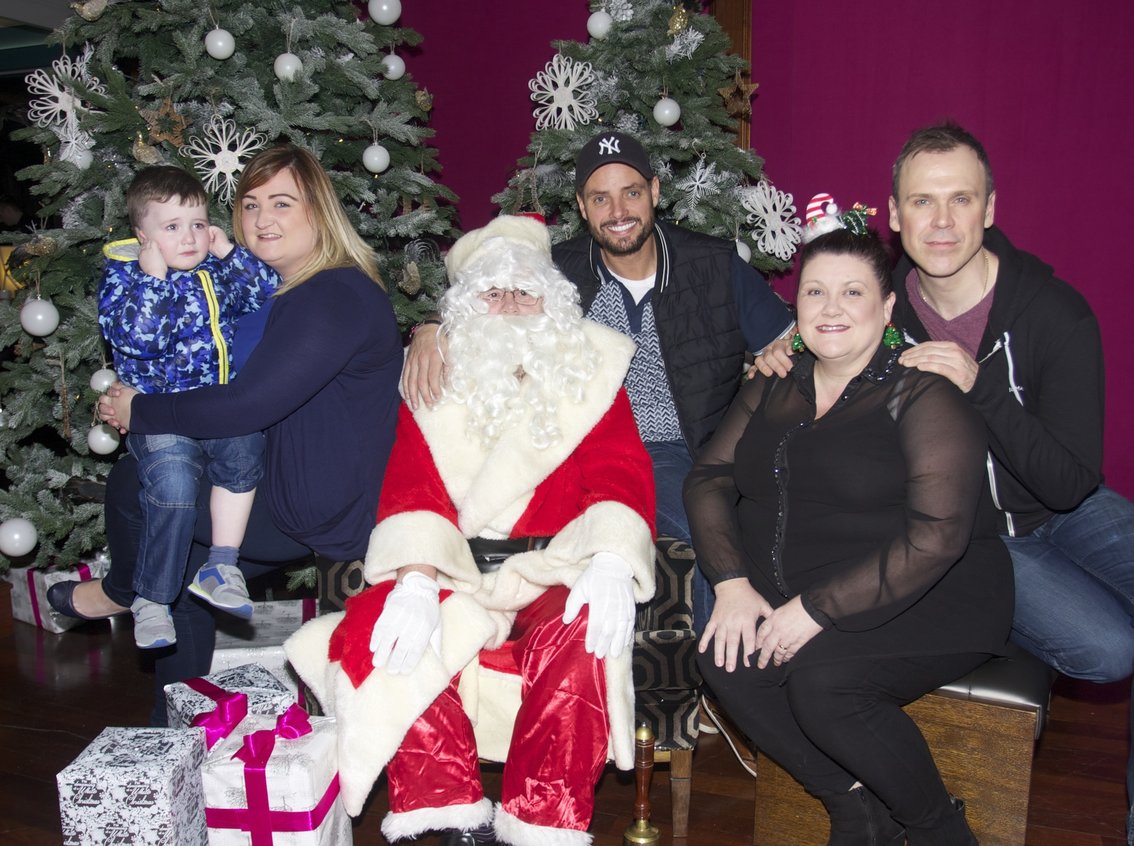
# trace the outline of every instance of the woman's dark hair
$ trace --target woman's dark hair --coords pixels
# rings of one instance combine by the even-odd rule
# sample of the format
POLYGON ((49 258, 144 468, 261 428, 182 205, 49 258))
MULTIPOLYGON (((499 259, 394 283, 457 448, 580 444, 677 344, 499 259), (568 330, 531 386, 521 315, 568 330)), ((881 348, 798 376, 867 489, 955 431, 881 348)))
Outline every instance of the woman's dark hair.
POLYGON ((800 255, 800 274, 814 257, 825 254, 853 256, 862 260, 870 266, 880 286, 883 298, 887 297, 892 291, 891 270, 893 262, 891 252, 874 230, 868 228, 865 234, 857 234, 847 229, 840 228, 816 237, 804 246, 800 255))

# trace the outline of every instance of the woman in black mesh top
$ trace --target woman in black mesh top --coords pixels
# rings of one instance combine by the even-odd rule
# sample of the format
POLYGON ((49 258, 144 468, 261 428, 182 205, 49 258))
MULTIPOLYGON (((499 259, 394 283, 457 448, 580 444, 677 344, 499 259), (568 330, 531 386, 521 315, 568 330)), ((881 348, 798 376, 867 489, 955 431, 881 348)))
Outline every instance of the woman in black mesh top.
POLYGON ((786 378, 758 379, 746 384, 684 485, 696 555, 716 591, 716 605, 701 641, 701 669, 719 702, 748 737, 824 803, 831 817, 831 845, 901 843, 950 845, 975 843, 958 803, 947 794, 923 737, 900 706, 968 672, 1006 646, 1013 604, 1011 568, 987 508, 978 509, 986 442, 979 419, 962 393, 945 378, 899 366, 901 335, 888 323, 893 303, 887 252, 875 234, 838 229, 813 239, 802 252, 795 368, 786 378))

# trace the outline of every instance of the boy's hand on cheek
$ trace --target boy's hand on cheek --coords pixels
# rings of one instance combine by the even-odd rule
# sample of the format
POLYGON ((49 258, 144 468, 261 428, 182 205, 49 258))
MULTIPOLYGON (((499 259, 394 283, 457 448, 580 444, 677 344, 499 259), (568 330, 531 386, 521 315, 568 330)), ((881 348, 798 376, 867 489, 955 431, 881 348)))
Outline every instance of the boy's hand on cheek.
POLYGON ((209 249, 212 255, 220 259, 227 258, 234 248, 234 246, 224 231, 220 228, 216 226, 210 225, 209 230, 209 241, 210 245, 209 249))
POLYGON ((138 261, 142 271, 148 275, 165 280, 167 273, 168 267, 156 243, 151 240, 142 240, 138 261))

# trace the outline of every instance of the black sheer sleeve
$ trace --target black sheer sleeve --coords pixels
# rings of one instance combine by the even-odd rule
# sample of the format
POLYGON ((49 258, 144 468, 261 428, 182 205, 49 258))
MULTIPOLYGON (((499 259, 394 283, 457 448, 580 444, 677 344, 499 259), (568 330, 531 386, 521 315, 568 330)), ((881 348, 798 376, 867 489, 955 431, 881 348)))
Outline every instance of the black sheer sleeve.
POLYGON ((693 544, 699 565, 711 584, 748 575, 746 559, 741 547, 737 510, 739 495, 734 478, 735 449, 760 403, 768 383, 764 377, 757 377, 744 385, 713 436, 703 449, 683 488, 684 500, 693 544))
POLYGON ((981 485, 986 442, 982 424, 964 396, 948 381, 935 375, 906 372, 890 394, 888 408, 897 424, 898 444, 907 467, 903 530, 896 536, 884 540, 877 549, 835 575, 803 592, 804 607, 818 620, 829 619, 836 628, 849 631, 872 629, 903 612, 927 592, 965 553, 971 536, 981 485))

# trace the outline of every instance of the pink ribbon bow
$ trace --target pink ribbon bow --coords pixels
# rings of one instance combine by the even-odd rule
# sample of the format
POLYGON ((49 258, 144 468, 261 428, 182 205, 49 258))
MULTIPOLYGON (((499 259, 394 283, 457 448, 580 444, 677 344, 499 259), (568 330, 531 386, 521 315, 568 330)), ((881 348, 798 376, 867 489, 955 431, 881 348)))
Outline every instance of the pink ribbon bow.
POLYGON ((209 750, 220 740, 228 736, 248 714, 248 701, 247 694, 240 692, 230 692, 202 678, 194 678, 183 682, 191 689, 217 703, 213 710, 196 715, 191 721, 192 726, 205 728, 206 734, 206 745, 209 750))

